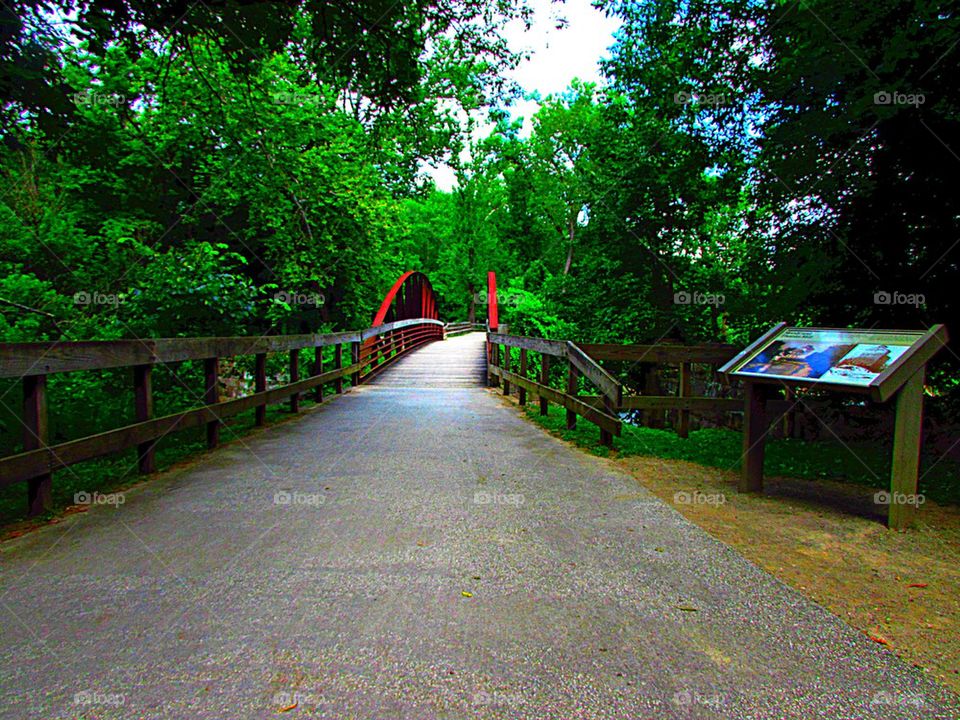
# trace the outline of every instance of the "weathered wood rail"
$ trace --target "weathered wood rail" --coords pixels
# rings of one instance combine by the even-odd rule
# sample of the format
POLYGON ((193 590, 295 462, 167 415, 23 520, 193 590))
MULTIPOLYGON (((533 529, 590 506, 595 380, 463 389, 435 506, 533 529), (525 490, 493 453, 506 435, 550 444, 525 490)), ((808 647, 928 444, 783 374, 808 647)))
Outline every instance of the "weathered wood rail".
POLYGON ((518 387, 520 404, 525 406, 528 392, 540 398, 540 415, 547 415, 547 402, 559 404, 567 410, 566 421, 568 429, 575 429, 578 415, 598 426, 602 443, 608 446, 613 445, 613 436, 621 435, 622 423, 616 412, 622 400, 622 385, 573 342, 557 341, 489 332, 487 338, 491 348, 488 366, 488 377, 494 384, 499 378, 505 395, 509 395, 511 382, 518 387), (567 384, 565 392, 549 387, 550 357, 563 358, 567 363, 567 384), (578 398, 578 379, 581 375, 591 381, 601 392, 601 407, 597 407, 578 398), (528 378, 528 355, 530 351, 539 353, 541 364, 539 381, 528 378), (519 349, 519 374, 512 371, 511 348, 519 349), (501 346, 503 355, 501 362, 501 346))
POLYGON ((691 370, 694 364, 708 365, 715 369, 725 363, 740 350, 736 346, 723 344, 707 344, 695 345, 663 344, 647 345, 585 344, 495 333, 491 332, 487 337, 491 346, 489 374, 492 382, 502 379, 504 394, 509 394, 511 382, 518 387, 521 404, 526 404, 526 392, 537 395, 540 401, 540 415, 546 415, 548 401, 567 408, 567 428, 574 429, 578 415, 601 427, 601 440, 609 446, 613 440, 608 434, 617 422, 615 435, 620 435, 620 413, 627 410, 676 411, 678 417, 676 427, 679 436, 687 437, 690 425, 690 414, 696 412, 742 412, 745 404, 742 397, 698 397, 692 395, 691 370), (624 395, 622 384, 606 369, 600 365, 601 361, 654 365, 676 365, 679 369, 678 395, 624 395), (551 356, 568 360, 567 389, 563 392, 549 386, 551 356), (529 352, 540 354, 540 374, 537 382, 528 378, 529 352), (600 390, 600 395, 578 395, 578 378, 581 374, 600 390), (510 348, 520 348, 518 372, 513 372, 510 348), (504 346, 502 362, 499 346, 504 346))
POLYGON ((333 383, 336 395, 344 392, 344 379, 357 386, 404 354, 424 344, 443 338, 443 322, 422 317, 383 324, 360 331, 282 336, 207 338, 178 338, 77 342, 0 343, 0 378, 21 378, 23 387, 23 452, 0 459, 0 487, 27 481, 28 514, 37 515, 49 509, 52 503, 52 472, 77 463, 137 447, 139 472, 148 474, 156 469, 155 450, 158 441, 170 433, 193 427, 206 426, 208 448, 217 447, 222 420, 253 409, 256 425, 264 425, 267 406, 288 401, 292 412, 298 412, 302 394, 313 391, 318 402, 323 400, 323 386, 333 383), (45 380, 49 374, 132 366, 136 423, 54 445, 48 445, 48 401, 45 380), (196 360, 204 362, 203 406, 155 418, 151 375, 154 366, 196 360), (245 355, 255 355, 254 394, 223 401, 218 397, 220 359, 245 355), (289 383, 268 389, 266 371, 268 353, 289 353, 289 383), (301 378, 300 351, 314 349, 309 375, 301 378), (322 349, 334 345, 334 369, 324 370, 322 349))

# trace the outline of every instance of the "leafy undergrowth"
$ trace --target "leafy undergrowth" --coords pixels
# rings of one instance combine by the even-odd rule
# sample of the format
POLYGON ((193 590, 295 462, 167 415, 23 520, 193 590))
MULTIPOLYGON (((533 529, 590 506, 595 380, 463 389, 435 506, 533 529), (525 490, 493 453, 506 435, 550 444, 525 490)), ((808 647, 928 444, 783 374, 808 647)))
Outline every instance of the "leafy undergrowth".
MULTIPOLYGON (((875 443, 842 443, 838 441, 822 441, 812 442, 794 439, 773 439, 766 443, 765 475, 808 479, 826 479, 888 489, 892 448, 875 443)), ((645 456, 683 460, 726 470, 739 470, 742 450, 742 435, 738 431, 722 429, 704 429, 692 431, 687 439, 680 438, 672 429, 663 430, 633 426, 623 423, 621 437, 615 439, 615 451, 620 457, 645 456)), ((960 464, 950 460, 924 455, 921 460, 919 492, 940 504, 960 504, 960 464)), ((558 436, 601 456, 608 456, 611 452, 599 443, 599 429, 580 417, 574 431, 565 428, 565 409, 550 404, 548 416, 540 417, 538 405, 527 405, 526 412, 530 418, 558 436)))
MULTIPOLYGON (((62 514, 65 508, 75 504, 75 493, 112 493, 146 479, 138 474, 136 453, 132 449, 123 453, 78 464, 54 473, 52 487, 53 506, 50 512, 34 520, 40 521, 49 520, 62 514)), ((173 433, 161 441, 157 448, 156 457, 158 471, 166 470, 177 464, 193 459, 206 451, 205 429, 201 427, 173 433)), ((0 489, 0 527, 26 520, 26 483, 16 483, 0 489)), ((220 432, 221 444, 227 444, 243 437, 254 429, 254 411, 250 410, 225 420, 220 432)), ((275 405, 267 407, 266 424, 296 417, 289 413, 285 405, 275 405)), ((301 409, 305 410, 316 404, 311 398, 301 397, 301 409)))

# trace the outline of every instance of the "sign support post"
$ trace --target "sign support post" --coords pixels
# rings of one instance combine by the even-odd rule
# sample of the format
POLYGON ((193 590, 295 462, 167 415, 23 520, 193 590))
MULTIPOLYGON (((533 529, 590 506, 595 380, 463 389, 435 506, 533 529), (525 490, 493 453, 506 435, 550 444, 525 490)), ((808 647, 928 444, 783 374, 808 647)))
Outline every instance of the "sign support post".
POLYGON ((888 526, 893 529, 904 529, 912 522, 915 512, 918 487, 918 477, 921 442, 923 399, 923 383, 925 370, 922 366, 897 392, 895 403, 895 423, 888 517, 888 526))
POLYGON ((757 492, 762 491, 766 436, 769 428, 766 416, 766 389, 758 383, 745 381, 744 388, 743 449, 741 474, 738 487, 740 492, 757 492))

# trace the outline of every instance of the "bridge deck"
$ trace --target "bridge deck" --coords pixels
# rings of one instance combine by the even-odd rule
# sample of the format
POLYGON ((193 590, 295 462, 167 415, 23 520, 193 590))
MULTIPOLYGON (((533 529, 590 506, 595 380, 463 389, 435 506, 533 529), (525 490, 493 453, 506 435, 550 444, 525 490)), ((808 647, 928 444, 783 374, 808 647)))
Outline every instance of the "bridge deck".
MULTIPOLYGON (((190 718, 264 718, 297 701, 287 717, 361 718, 931 718, 957 717, 955 699, 865 637, 705 534, 606 462, 576 451, 537 429, 481 386, 414 389, 387 376, 290 421, 215 450, 187 469, 160 476, 127 493, 123 506, 97 508, 0 546, 0 713, 3 717, 190 718)), ((474 336, 424 349, 422 358, 482 349, 482 338, 474 336)), ((420 365, 409 361, 394 370, 399 378, 420 365)))
POLYGON ((401 358, 379 375, 370 381, 371 385, 391 387, 448 388, 455 387, 476 387, 485 384, 486 377, 485 346, 485 333, 471 333, 450 338, 443 342, 432 343, 417 351, 401 358))

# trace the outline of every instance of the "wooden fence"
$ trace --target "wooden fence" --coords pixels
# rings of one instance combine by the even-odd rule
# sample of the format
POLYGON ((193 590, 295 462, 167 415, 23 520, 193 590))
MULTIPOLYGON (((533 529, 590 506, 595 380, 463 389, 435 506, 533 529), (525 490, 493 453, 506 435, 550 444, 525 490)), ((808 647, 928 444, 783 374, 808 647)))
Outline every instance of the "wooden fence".
POLYGON ((737 353, 739 347, 723 344, 680 345, 676 344, 634 345, 584 344, 502 334, 490 332, 487 337, 491 347, 489 369, 491 384, 502 381, 504 393, 509 395, 511 383, 518 386, 520 403, 525 405, 527 392, 539 396, 541 415, 546 415, 548 401, 567 408, 567 428, 574 429, 577 414, 600 427, 602 442, 612 445, 611 431, 620 436, 620 416, 623 411, 638 410, 649 412, 677 411, 677 434, 688 437, 691 413, 724 412, 741 412, 744 407, 743 397, 709 397, 692 395, 691 379, 693 365, 708 365, 713 372, 737 353), (624 395, 622 382, 600 362, 647 366, 674 365, 679 373, 677 395, 646 394, 624 395), (568 365, 566 388, 562 392, 550 386, 550 357, 564 357, 568 365), (540 374, 536 382, 528 377, 529 351, 540 354, 540 374), (578 393, 578 378, 582 374, 600 390, 600 395, 582 395, 578 393), (519 348, 519 367, 514 369, 510 348, 519 348))
POLYGON ((443 322, 421 318, 384 324, 361 331, 307 335, 210 338, 178 338, 80 342, 0 343, 0 378, 22 378, 23 391, 24 452, 0 459, 0 487, 27 481, 28 513, 38 515, 51 507, 52 472, 80 462, 137 447, 139 472, 148 473, 156 470, 155 444, 169 433, 193 427, 206 426, 208 448, 217 447, 222 420, 254 408, 256 425, 264 424, 268 405, 289 401, 291 411, 298 412, 302 395, 311 390, 322 401, 324 384, 334 384, 335 393, 343 393, 345 377, 355 386, 382 370, 399 357, 424 344, 443 337, 443 322), (46 379, 49 374, 132 366, 136 423, 62 443, 48 446, 48 416, 46 379), (156 365, 186 361, 202 359, 204 366, 203 406, 156 418, 153 411, 152 372, 156 365), (254 394, 223 401, 219 397, 219 367, 221 358, 255 355, 254 394), (266 380, 267 353, 289 352, 289 383, 268 390, 266 380), (313 361, 306 377, 301 377, 300 352, 313 347, 313 361), (334 369, 323 370, 323 347, 334 346, 334 369))

